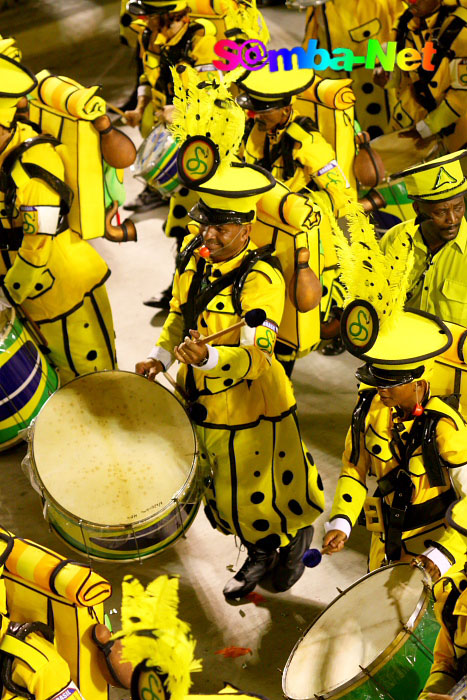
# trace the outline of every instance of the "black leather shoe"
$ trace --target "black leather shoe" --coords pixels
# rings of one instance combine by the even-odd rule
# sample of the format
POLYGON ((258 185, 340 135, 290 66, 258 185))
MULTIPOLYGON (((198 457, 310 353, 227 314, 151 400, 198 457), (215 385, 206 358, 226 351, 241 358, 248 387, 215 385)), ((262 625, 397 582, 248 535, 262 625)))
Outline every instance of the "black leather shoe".
POLYGON ((146 185, 146 188, 137 196, 135 200, 123 206, 123 209, 140 213, 168 205, 168 199, 164 197, 158 192, 146 185))
POLYGON ((298 531, 297 534, 287 547, 281 547, 279 551, 279 561, 273 572, 272 581, 274 588, 279 592, 283 592, 291 588, 300 578, 304 572, 305 568, 302 559, 304 553, 308 549, 313 537, 313 527, 309 526, 298 531))
POLYGON ((248 549, 248 556, 243 565, 233 578, 228 581, 223 590, 223 594, 227 600, 232 600, 243 597, 252 591, 255 587, 274 567, 278 560, 278 555, 276 551, 270 553, 259 550, 252 549, 248 549))
POLYGON ((153 297, 143 302, 144 305, 154 308, 169 310, 170 308, 170 303, 172 296, 172 284, 168 288, 163 291, 160 297, 153 297))
POLYGON ((319 350, 322 355, 329 356, 335 356, 343 353, 346 349, 340 336, 335 336, 328 344, 322 346, 319 350))

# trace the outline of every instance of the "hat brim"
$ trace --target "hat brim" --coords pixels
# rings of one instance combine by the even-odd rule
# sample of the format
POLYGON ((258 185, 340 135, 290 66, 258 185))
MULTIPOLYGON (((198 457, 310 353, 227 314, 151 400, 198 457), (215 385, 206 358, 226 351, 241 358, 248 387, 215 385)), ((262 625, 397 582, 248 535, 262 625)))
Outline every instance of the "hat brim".
POLYGON ((130 0, 127 5, 127 11, 132 15, 140 16, 147 15, 161 15, 176 11, 179 4, 178 2, 163 4, 157 6, 148 4, 141 0, 130 0))
POLYGON ((200 199, 188 213, 189 217, 195 221, 203 225, 220 225, 232 223, 241 224, 249 223, 255 218, 255 209, 248 212, 237 212, 233 210, 227 210, 211 208, 204 202, 200 199))
POLYGON ((369 364, 365 364, 355 371, 356 378, 361 382, 369 386, 377 388, 390 388, 404 385, 415 381, 422 376, 425 368, 423 365, 412 370, 396 370, 389 372, 378 369, 369 364))
POLYGON ((257 113, 260 113, 282 108, 291 104, 292 97, 288 96, 275 100, 273 99, 264 101, 256 99, 247 93, 243 93, 236 98, 237 104, 243 109, 253 111, 257 113))
POLYGON ((288 97, 289 98, 304 91, 312 84, 315 79, 315 74, 312 69, 282 70, 271 72, 268 64, 258 70, 245 72, 236 82, 239 87, 253 97, 257 96, 261 99, 268 99, 275 100, 288 97))

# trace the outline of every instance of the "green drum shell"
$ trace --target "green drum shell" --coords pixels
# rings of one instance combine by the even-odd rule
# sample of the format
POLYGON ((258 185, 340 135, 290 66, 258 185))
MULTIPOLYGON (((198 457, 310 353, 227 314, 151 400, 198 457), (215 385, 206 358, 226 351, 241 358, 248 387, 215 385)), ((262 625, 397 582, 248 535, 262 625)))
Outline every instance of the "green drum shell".
MULTIPOLYGON (((433 660, 433 650, 440 627, 435 617, 430 587, 426 586, 412 615, 404 628, 387 648, 382 651, 372 663, 347 682, 332 690, 313 695, 313 700, 337 700, 341 698, 347 700, 408 700, 417 700, 428 678, 433 660)), ((286 692, 286 678, 293 655, 303 639, 319 618, 351 589, 369 577, 378 573, 379 569, 360 579, 342 593, 314 620, 292 650, 283 673, 283 692, 286 698, 293 700, 286 692)), ((394 566, 410 566, 406 564, 396 564, 382 569, 394 568, 394 566)))
MULTIPOLYGON (((187 468, 185 481, 167 504, 159 509, 153 509, 151 515, 131 522, 109 525, 93 522, 81 518, 67 509, 53 497, 44 485, 34 452, 34 431, 30 437, 27 460, 27 467, 32 485, 42 498, 44 517, 61 540, 75 551, 97 560, 108 561, 129 561, 145 559, 163 551, 183 536, 192 523, 198 511, 204 487, 198 468, 198 454, 196 433, 187 415, 193 439, 194 451, 191 463, 187 468)), ((66 385, 64 389, 81 380, 98 375, 128 375, 143 382, 148 380, 133 373, 115 370, 82 375, 66 385)), ((179 404, 186 411, 181 403, 168 389, 158 384, 158 388, 179 404)))
MULTIPOLYGON (((27 330, 17 316, 15 310, 11 308, 2 312, 10 318, 1 333, 0 342, 0 369, 5 367, 8 363, 11 367, 12 376, 18 376, 18 383, 22 384, 25 364, 32 366, 37 361, 37 374, 41 376, 32 396, 8 417, 0 420, 0 451, 5 450, 21 442, 22 438, 18 435, 21 430, 26 429, 37 415, 50 396, 59 386, 58 375, 32 340, 27 330), (19 352, 25 350, 29 346, 34 354, 28 352, 20 362, 20 367, 16 367, 16 363, 19 358, 19 352)), ((0 399, 9 401, 15 410, 15 399, 20 400, 22 396, 10 398, 4 388, 0 386, 0 399)), ((19 392, 19 386, 15 387, 19 392)))

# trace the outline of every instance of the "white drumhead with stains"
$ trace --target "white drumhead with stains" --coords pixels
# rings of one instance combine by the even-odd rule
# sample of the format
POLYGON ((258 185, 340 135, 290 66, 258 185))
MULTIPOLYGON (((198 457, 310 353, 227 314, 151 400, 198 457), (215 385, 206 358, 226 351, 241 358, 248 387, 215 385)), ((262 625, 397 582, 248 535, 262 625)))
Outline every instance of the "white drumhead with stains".
POLYGON ((90 374, 72 381, 57 391, 43 407, 36 421, 33 438, 33 457, 39 476, 46 490, 60 506, 85 521, 105 525, 116 525, 134 523, 147 518, 165 507, 184 485, 189 477, 195 450, 195 440, 190 421, 180 403, 164 387, 128 372, 109 371, 90 374))
POLYGON ((360 666, 367 667, 390 645, 415 611, 423 593, 423 575, 420 570, 406 565, 385 568, 369 575, 347 590, 331 604, 309 629, 290 657, 288 667, 284 673, 284 691, 287 697, 296 700, 310 699, 338 688, 360 673, 360 666))

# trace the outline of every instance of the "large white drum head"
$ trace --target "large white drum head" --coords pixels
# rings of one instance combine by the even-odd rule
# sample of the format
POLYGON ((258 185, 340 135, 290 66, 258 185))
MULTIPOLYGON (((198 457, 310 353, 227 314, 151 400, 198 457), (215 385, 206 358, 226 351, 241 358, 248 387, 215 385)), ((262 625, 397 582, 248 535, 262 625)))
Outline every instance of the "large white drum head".
POLYGON ((33 458, 40 479, 45 489, 60 507, 85 521, 105 525, 131 524, 146 519, 164 508, 186 483, 193 468, 193 460, 196 449, 193 429, 184 409, 171 393, 161 386, 129 372, 98 372, 77 378, 60 389, 49 399, 37 417, 33 438, 33 458))
POLYGON ((286 696, 294 700, 310 699, 335 690, 362 672, 360 666, 366 668, 392 643, 412 616, 422 605, 425 597, 422 571, 403 564, 381 569, 368 575, 354 584, 328 606, 297 644, 288 661, 283 680, 283 689, 286 696))

